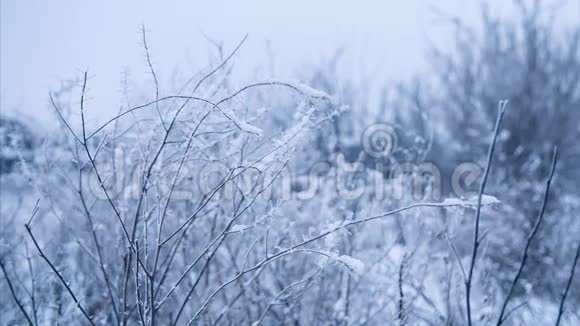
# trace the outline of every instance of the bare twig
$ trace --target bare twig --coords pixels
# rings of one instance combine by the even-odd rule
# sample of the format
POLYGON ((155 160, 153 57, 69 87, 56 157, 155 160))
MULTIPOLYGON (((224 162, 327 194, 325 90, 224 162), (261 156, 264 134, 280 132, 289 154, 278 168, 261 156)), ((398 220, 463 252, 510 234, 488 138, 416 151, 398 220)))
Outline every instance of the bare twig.
POLYGON ((82 172, 79 168, 78 179, 78 192, 81 203, 81 207, 82 206, 89 225, 90 232, 97 251, 97 261, 107 288, 107 292, 111 303, 112 309, 117 323, 119 326, 121 322, 118 310, 113 294, 112 285, 110 280, 109 275, 106 270, 103 256, 102 247, 98 239, 96 232, 95 226, 91 212, 87 205, 83 190, 82 177, 82 172))
POLYGON ((63 123, 77 142, 82 143, 80 139, 73 130, 69 124, 60 111, 52 95, 52 93, 49 93, 49 96, 52 106, 59 117, 63 123))
POLYGON ((89 315, 67 282, 51 261, 45 254, 39 245, 31 230, 31 225, 27 223, 25 227, 35 246, 41 258, 46 262, 57 277, 62 285, 63 285, 75 303, 77 307, 90 324, 94 326, 93 317, 89 315))
POLYGON ((26 252, 26 257, 28 269, 30 276, 31 282, 31 286, 30 297, 33 314, 34 323, 37 325, 39 324, 38 319, 38 310, 36 298, 36 276, 33 269, 32 259, 31 259, 28 246, 26 242, 25 244, 26 252))
POLYGON ((559 326, 559 325, 564 313, 565 302, 573 281, 575 272, 575 269, 578 263, 580 255, 580 244, 579 242, 576 252, 574 260, 573 260, 569 278, 568 278, 566 286, 562 294, 562 295, 559 307, 557 319, 555 325, 555 326, 559 326))
POLYGON ((248 38, 248 34, 246 34, 236 47, 222 62, 222 63, 215 68, 198 81, 198 82, 194 87, 192 93, 195 93, 202 83, 209 78, 227 64, 227 63, 238 51, 247 39, 248 38))
POLYGON ((398 325, 401 326, 405 325, 406 321, 405 308, 405 299, 403 287, 403 283, 405 271, 406 258, 406 253, 401 260, 400 267, 399 265, 398 282, 399 299, 398 302, 398 325))
POLYGON ((467 279, 467 275, 460 258, 453 244, 447 234, 444 235, 444 236, 448 243, 448 244, 452 250, 452 252, 457 261, 460 268, 463 276, 464 278, 464 283, 467 279))
POLYGON ((11 281, 5 269, 4 263, 3 262, 1 258, 0 261, 0 268, 1 268, 10 291, 11 295, 15 302, 27 321, 29 325, 34 325, 31 318, 30 317, 26 311, 22 303, 16 294, 11 281))
MULTIPOLYGON (((134 274, 135 282, 136 308, 140 321, 142 325, 142 326, 146 326, 147 324, 145 321, 144 317, 144 313, 142 311, 142 302, 140 294, 140 290, 139 273, 139 264, 137 263, 138 259, 136 259, 135 262, 134 274)), ((135 244, 137 251, 136 255, 139 255, 139 242, 137 241, 136 240, 135 244)))
POLYGON ((543 201, 534 226, 527 239, 517 273, 512 281, 506 297, 503 303, 496 325, 500 326, 508 316, 504 316, 508 303, 512 296, 517 283, 521 276, 524 267, 528 257, 528 253, 530 246, 540 227, 547 204, 549 192, 553 176, 556 168, 558 153, 557 148, 554 148, 552 159, 551 167, 548 178, 547 178, 544 192, 543 201))
POLYGON ((157 75, 155 71, 151 60, 150 51, 147 43, 145 26, 143 24, 141 27, 143 45, 146 57, 147 63, 154 81, 155 87, 155 101, 156 99, 155 107, 163 128, 167 131, 167 126, 166 128, 165 122, 159 108, 159 85, 157 75))
POLYGON ((501 124, 505 111, 507 100, 504 100, 499 102, 499 110, 491 143, 488 151, 486 167, 484 173, 482 181, 480 186, 474 223, 473 243, 470 264, 467 279, 465 280, 466 296, 466 310, 468 326, 472 326, 471 305, 471 289, 478 249, 480 244, 479 231, 480 223, 481 205, 482 199, 489 174, 491 168, 491 164, 495 147, 501 124))

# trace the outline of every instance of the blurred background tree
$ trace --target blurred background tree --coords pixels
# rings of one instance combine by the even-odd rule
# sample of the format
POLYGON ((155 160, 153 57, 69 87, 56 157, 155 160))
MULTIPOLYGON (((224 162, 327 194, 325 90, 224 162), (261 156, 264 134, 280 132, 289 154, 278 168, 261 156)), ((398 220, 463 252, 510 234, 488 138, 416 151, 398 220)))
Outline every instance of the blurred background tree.
MULTIPOLYGON (((548 173, 552 148, 557 145, 561 154, 557 171, 557 177, 548 208, 548 215, 533 246, 530 263, 524 272, 524 278, 519 293, 546 295, 552 299, 558 298, 563 285, 562 278, 545 275, 560 275, 563 265, 566 272, 570 267, 577 241, 580 224, 577 218, 580 146, 577 142, 580 138, 580 20, 570 26, 558 26, 559 9, 544 2, 516 0, 512 2, 515 14, 504 18, 484 3, 478 25, 452 17, 444 17, 454 32, 451 44, 440 47, 434 46, 429 54, 433 69, 428 78, 419 78, 414 82, 400 87, 401 94, 420 111, 428 115, 430 124, 437 127, 433 131, 433 147, 426 159, 436 162, 445 175, 444 180, 450 180, 454 168, 460 163, 469 161, 483 164, 492 129, 496 119, 499 100, 508 99, 509 103, 492 168, 492 182, 489 189, 506 203, 496 217, 488 216, 485 226, 490 232, 488 256, 492 261, 491 270, 504 271, 495 275, 504 290, 512 277, 521 255, 522 246, 540 206, 543 181, 548 173)), ((425 120, 399 109, 397 119, 421 128, 425 120)))

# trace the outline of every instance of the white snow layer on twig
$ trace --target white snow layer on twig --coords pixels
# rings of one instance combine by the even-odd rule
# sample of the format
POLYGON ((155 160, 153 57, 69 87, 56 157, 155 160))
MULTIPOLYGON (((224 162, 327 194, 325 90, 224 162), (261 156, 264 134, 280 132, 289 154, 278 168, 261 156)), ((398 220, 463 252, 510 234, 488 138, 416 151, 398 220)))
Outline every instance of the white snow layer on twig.
POLYGON ((359 275, 363 275, 365 268, 365 264, 361 261, 357 259, 347 255, 341 255, 336 259, 347 266, 350 270, 359 275))
MULTIPOLYGON (((443 205, 455 206, 459 206, 470 207, 478 205, 478 194, 468 199, 456 198, 448 198, 443 201, 443 205)), ((501 203, 501 201, 494 196, 488 195, 482 195, 481 202, 481 206, 487 206, 501 203)))
POLYGON ((330 95, 324 91, 313 88, 299 81, 289 80, 279 80, 274 79, 266 81, 269 83, 283 85, 288 85, 296 89, 300 93, 305 96, 316 99, 323 99, 328 101, 334 105, 336 104, 335 99, 330 95))

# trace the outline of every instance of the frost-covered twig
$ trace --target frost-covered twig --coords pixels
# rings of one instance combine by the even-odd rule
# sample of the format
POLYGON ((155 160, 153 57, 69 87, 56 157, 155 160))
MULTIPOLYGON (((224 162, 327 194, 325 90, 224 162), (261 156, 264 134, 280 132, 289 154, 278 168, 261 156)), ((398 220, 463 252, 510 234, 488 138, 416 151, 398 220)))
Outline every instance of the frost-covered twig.
POLYGON ((275 297, 266 307, 262 313, 257 321, 250 324, 253 326, 259 326, 263 321, 267 314, 274 305, 284 304, 290 301, 294 300, 299 296, 303 295, 311 286, 316 279, 323 271, 324 267, 321 267, 308 274, 300 280, 294 282, 282 289, 275 297), (294 288, 303 284, 307 283, 304 288, 299 291, 299 293, 293 296, 289 299, 285 299, 281 302, 280 299, 285 293, 294 288))
POLYGON ((210 105, 214 109, 218 110, 241 130, 244 131, 243 125, 239 120, 229 115, 223 109, 220 105, 223 103, 228 101, 241 94, 245 91, 252 88, 258 87, 279 85, 287 87, 306 97, 317 99, 325 100, 332 103, 332 98, 328 95, 324 93, 309 92, 297 86, 287 82, 273 81, 257 83, 247 85, 230 95, 216 102, 200 97, 195 96, 177 95, 170 95, 133 107, 122 112, 111 118, 87 136, 87 140, 92 138, 110 124, 114 122, 118 119, 132 112, 143 109, 158 103, 174 99, 193 100, 210 105))
POLYGON ((299 248, 316 241, 345 228, 394 215, 414 208, 427 207, 459 207, 463 205, 456 203, 451 205, 440 203, 417 203, 396 209, 377 215, 358 220, 346 222, 340 225, 335 226, 325 231, 318 235, 291 246, 267 257, 252 267, 241 271, 227 281, 222 284, 213 292, 209 296, 195 314, 188 324, 189 325, 193 324, 205 310, 214 297, 226 287, 236 281, 244 275, 248 273, 261 270, 265 266, 273 262, 297 252, 301 252, 299 248))
MULTIPOLYGON (((229 231, 233 225, 242 214, 253 205, 255 201, 262 193, 268 189, 269 185, 264 187, 253 196, 252 200, 231 219, 225 227, 206 247, 197 257, 191 264, 189 264, 185 271, 181 273, 181 275, 175 283, 164 297, 159 303, 156 307, 160 307, 166 301, 194 267, 207 253, 212 247, 216 247, 213 251, 217 250, 225 238, 229 233, 229 231), (215 246, 216 242, 219 245, 215 246)), ((270 186, 280 174, 282 170, 280 170, 270 183, 270 186)), ((253 186, 257 186, 260 184, 258 182, 253 186)), ((210 258, 206 262, 206 264, 209 263, 210 258)), ((190 293, 194 290, 192 289, 190 293)))
POLYGON ((218 101, 215 105, 219 105, 230 100, 249 89, 254 88, 268 86, 283 86, 293 90, 303 96, 314 99, 324 100, 332 104, 334 99, 329 95, 324 92, 312 88, 303 84, 295 82, 291 82, 275 80, 271 80, 269 81, 259 82, 247 85, 241 88, 237 91, 230 95, 218 101))

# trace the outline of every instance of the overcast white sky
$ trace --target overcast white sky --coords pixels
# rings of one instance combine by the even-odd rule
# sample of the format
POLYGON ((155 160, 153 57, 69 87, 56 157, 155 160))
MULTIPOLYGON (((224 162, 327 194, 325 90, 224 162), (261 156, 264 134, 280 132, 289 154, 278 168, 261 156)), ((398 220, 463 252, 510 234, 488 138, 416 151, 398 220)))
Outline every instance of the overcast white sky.
MULTIPOLYGON (((47 111, 47 96, 49 89, 55 89, 63 79, 79 75, 86 69, 90 71, 91 109, 106 115, 118 108, 121 73, 126 68, 137 81, 148 79, 138 27, 144 23, 149 33, 148 40, 156 67, 162 79, 167 79, 174 67, 179 66, 194 73, 207 62, 209 45, 202 33, 223 42, 226 49, 231 49, 247 32, 250 36, 236 62, 249 72, 267 65, 263 62, 270 52, 275 59, 275 72, 282 77, 293 76, 304 64, 315 63, 332 54, 338 47, 345 46, 353 66, 388 80, 404 79, 423 68, 426 48, 429 40, 440 41, 444 34, 434 21, 431 9, 435 6, 448 13, 472 19, 477 16, 479 2, 455 0, 357 1, 306 0, 282 1, 252 0, 246 1, 81 1, 3 0, 1 4, 0 37, 1 92, 0 103, 3 113, 23 112, 41 119, 47 111), (271 45, 268 51, 267 40, 271 45)), ((570 21, 580 21, 580 0, 571 0, 567 6, 565 18, 570 21)), ((501 0, 493 0, 496 10, 504 10, 501 0)))

